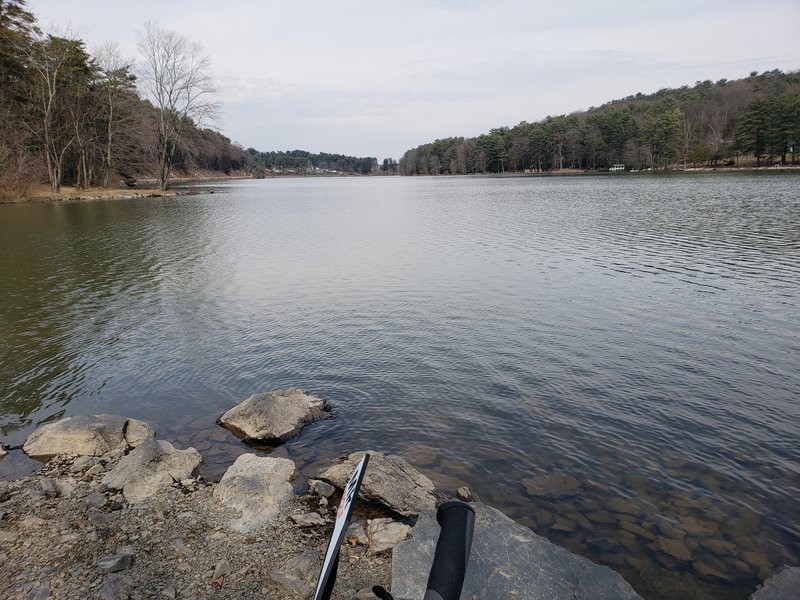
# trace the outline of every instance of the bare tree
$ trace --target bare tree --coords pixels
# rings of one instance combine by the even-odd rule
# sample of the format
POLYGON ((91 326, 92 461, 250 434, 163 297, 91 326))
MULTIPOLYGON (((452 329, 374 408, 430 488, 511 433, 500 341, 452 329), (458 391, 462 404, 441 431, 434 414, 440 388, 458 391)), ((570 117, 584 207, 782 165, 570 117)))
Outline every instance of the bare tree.
POLYGON ((115 150, 117 146, 117 135, 119 129, 130 122, 130 110, 125 110, 130 103, 130 93, 134 87, 135 77, 130 71, 134 61, 123 59, 117 43, 109 41, 95 49, 94 56, 98 71, 98 83, 97 90, 102 102, 102 120, 104 128, 103 163, 103 183, 105 187, 109 187, 111 174, 117 168, 115 150))
POLYGON ((80 104, 84 99, 87 83, 91 77, 91 67, 82 42, 71 35, 63 37, 48 35, 37 39, 30 47, 25 49, 31 74, 30 81, 31 114, 25 123, 33 135, 41 152, 45 155, 48 175, 53 192, 59 192, 63 174, 64 161, 67 153, 76 141, 76 128, 72 116, 81 114, 80 104))
POLYGON ((185 133, 195 125, 200 126, 213 121, 219 107, 215 99, 215 92, 209 72, 209 60, 204 54, 201 46, 172 31, 166 30, 148 22, 139 37, 138 47, 144 61, 140 79, 141 89, 158 110, 158 123, 159 185, 163 190, 168 187, 172 169, 179 145, 185 142, 185 133))

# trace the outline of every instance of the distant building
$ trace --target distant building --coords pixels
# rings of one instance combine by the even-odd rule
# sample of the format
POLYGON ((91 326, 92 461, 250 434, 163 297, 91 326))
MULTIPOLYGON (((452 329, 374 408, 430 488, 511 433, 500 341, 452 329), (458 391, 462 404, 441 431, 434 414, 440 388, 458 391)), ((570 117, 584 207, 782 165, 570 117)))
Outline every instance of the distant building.
POLYGON ((624 172, 625 170, 625 165, 623 164, 615 164, 608 170, 611 172, 624 172))

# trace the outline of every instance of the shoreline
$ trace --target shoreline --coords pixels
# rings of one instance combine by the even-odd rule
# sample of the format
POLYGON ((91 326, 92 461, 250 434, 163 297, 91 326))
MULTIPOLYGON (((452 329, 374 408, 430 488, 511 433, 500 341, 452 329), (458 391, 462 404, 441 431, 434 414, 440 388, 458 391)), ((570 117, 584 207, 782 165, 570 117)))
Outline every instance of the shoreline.
MULTIPOLYGON (((41 597, 84 598, 87 590, 104 599, 148 598, 158 591, 164 598, 253 598, 271 594, 271 599, 305 597, 315 581, 296 582, 289 575, 298 559, 315 578, 327 543, 337 504, 351 468, 341 458, 324 461, 328 466, 307 478, 297 472, 297 465, 280 451, 257 457, 245 444, 240 455, 219 481, 196 474, 203 457, 191 446, 183 450, 156 439, 154 430, 147 423, 113 415, 72 417, 41 427, 12 451, 36 457, 41 466, 35 473, 0 483, 0 597, 23 600, 40 593, 41 597), (245 520, 245 512, 236 520, 237 508, 253 506, 252 483, 235 492, 233 505, 224 503, 218 492, 232 472, 241 477, 240 461, 248 463, 244 473, 258 472, 258 463, 291 465, 291 474, 282 484, 290 492, 266 524, 257 513, 255 529, 240 530, 231 524, 245 520), (81 432, 102 431, 105 440, 114 425, 123 442, 102 454, 67 439, 57 427, 83 420, 81 432), (142 451, 149 459, 135 458, 134 478, 122 483, 116 473, 142 451), (198 459, 190 471, 177 472, 169 461, 188 454, 198 459), (45 463, 35 446, 43 442, 61 450, 45 463), (104 572, 104 561, 127 556, 121 568, 104 572), (147 469, 163 464, 170 477, 153 479, 147 469), (10 560, 24 554, 25 562, 10 560)), ((455 495, 471 501, 470 490, 440 487, 403 459, 368 450, 350 454, 347 460, 368 451, 375 458, 369 462, 389 491, 362 490, 354 518, 355 528, 344 544, 336 600, 370 600, 367 590, 372 584, 397 585, 389 565, 395 562, 393 547, 415 537, 413 526, 435 504, 455 495), (373 537, 373 519, 403 534, 386 548, 373 537), (414 505, 383 500, 396 496, 411 488, 414 505), (394 472, 381 471, 381 464, 403 465, 394 472)), ((497 561, 509 553, 502 540, 524 538, 548 554, 552 569, 601 569, 603 585, 618 580, 625 592, 608 598, 640 599, 616 571, 575 554, 535 533, 536 529, 515 522, 475 498, 475 510, 496 512, 513 530, 496 537, 481 554, 481 561, 497 561)), ((569 495, 576 482, 564 475, 541 477, 526 483, 545 495, 569 495)), ((689 551, 679 537, 655 540, 652 547, 665 557, 686 561, 689 551)), ((782 567, 762 572, 764 591, 775 577, 800 578, 800 567, 782 567)), ((515 572, 524 579, 543 576, 526 557, 515 572)), ((652 537, 627 519, 621 526, 634 534, 652 537)), ((725 582, 725 577, 703 562, 692 566, 707 569, 707 575, 725 582)), ((216 420, 220 432, 235 426, 224 421, 233 410, 216 420)), ((277 484, 256 482, 254 487, 273 493, 277 484)), ((754 598, 769 600, 786 597, 762 593, 754 598)), ((492 592, 477 597, 507 597, 492 592)), ((256 509, 261 509, 263 495, 259 493, 256 509)), ((524 548, 511 555, 527 556, 524 548)))
MULTIPOLYGON (((326 175, 288 174, 274 174, 261 178, 240 174, 228 176, 207 176, 174 178, 172 186, 164 191, 155 185, 155 180, 147 179, 140 180, 141 186, 131 188, 113 187, 106 188, 98 187, 79 190, 69 186, 62 186, 62 191, 56 195, 45 185, 34 186, 36 191, 14 196, 10 191, 0 190, 0 204, 20 204, 59 203, 106 200, 125 200, 141 198, 172 197, 210 193, 217 193, 217 190, 194 189, 196 185, 229 181, 295 178, 385 177, 385 175, 326 175)), ((557 171, 454 174, 412 175, 395 175, 391 177, 476 177, 499 178, 550 177, 608 175, 620 176, 635 175, 664 175, 710 173, 735 173, 800 172, 800 165, 775 165, 759 167, 752 166, 740 167, 690 167, 683 169, 628 171, 617 173, 568 169, 557 171)))

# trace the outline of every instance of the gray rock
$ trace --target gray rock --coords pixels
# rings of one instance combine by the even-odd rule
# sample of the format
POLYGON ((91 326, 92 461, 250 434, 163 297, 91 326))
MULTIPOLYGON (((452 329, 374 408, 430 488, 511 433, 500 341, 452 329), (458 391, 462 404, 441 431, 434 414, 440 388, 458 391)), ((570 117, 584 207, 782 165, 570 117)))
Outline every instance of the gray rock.
POLYGON ((328 498, 334 494, 337 489, 333 486, 320 480, 315 479, 311 479, 309 482, 309 487, 311 492, 318 496, 322 498, 328 498))
POLYGON ((360 523, 351 523, 346 532, 345 539, 350 543, 366 546, 369 542, 366 531, 360 523))
POLYGON ((786 566, 766 580, 762 586, 751 596, 751 600, 796 600, 800 599, 800 567, 796 567, 786 566))
POLYGON ((304 598, 310 597, 315 588, 321 567, 321 562, 317 553, 309 550, 288 560, 281 568, 270 572, 269 577, 275 584, 288 590, 304 598))
POLYGON ((6 446, 2 443, 0 443, 0 458, 2 458, 8 454, 8 452, 6 446))
MULTIPOLYGON (((435 508, 437 501, 434 484, 427 477, 420 473, 400 457, 369 451, 370 457, 368 467, 358 496, 367 501, 379 503, 404 516, 415 516, 427 509, 435 508)), ((326 469, 320 474, 320 478, 327 480, 341 490, 346 485, 356 466, 363 456, 364 451, 351 454, 340 462, 326 469)))
POLYGON ((306 393, 296 388, 286 390, 255 394, 225 413, 219 418, 218 423, 245 441, 278 442, 285 441, 293 437, 307 424, 330 416, 330 408, 323 399, 306 393))
POLYGON ((137 446, 145 439, 154 437, 154 431, 146 423, 117 415, 102 414, 68 417, 56 422, 41 426, 28 437, 23 446, 23 450, 33 458, 45 460, 60 454, 75 454, 83 456, 100 456, 114 450, 137 446), (129 428, 133 434, 128 436, 129 428))
POLYGON ((70 472, 77 474, 82 473, 97 463, 98 459, 92 456, 79 456, 75 460, 70 467, 70 472))
POLYGON ((371 588, 364 588, 357 591, 354 596, 354 600, 377 600, 378 597, 374 594, 371 588))
POLYGON ((242 517, 231 520, 228 524, 231 529, 245 533, 269 523, 277 516, 281 507, 290 500, 294 490, 289 482, 295 474, 295 465, 292 460, 281 458, 259 457, 254 454, 245 454, 238 457, 234 464, 228 469, 222 479, 214 488, 213 495, 221 504, 238 512, 242 517))
POLYGON ((314 512, 310 513, 295 515, 291 515, 290 518, 292 522, 301 527, 307 527, 322 526, 327 523, 326 519, 322 517, 319 513, 314 512))
POLYGON ((104 556, 98 559, 97 566, 99 571, 104 574, 117 572, 126 569, 131 566, 134 557, 132 552, 124 551, 116 554, 104 556))
POLYGON ((169 600, 173 600, 177 597, 177 593, 176 589, 174 585, 170 585, 161 590, 161 595, 169 600))
POLYGON ((40 486, 45 496, 49 498, 56 498, 61 494, 54 480, 50 478, 45 477, 40 480, 40 486))
POLYGON ((376 554, 390 550, 408 537, 411 527, 389 518, 367 520, 367 535, 369 542, 369 552, 376 554))
POLYGON ((103 478, 102 483, 109 488, 122 490, 124 496, 131 503, 139 503, 162 490, 169 487, 175 482, 190 477, 202 463, 201 455, 193 448, 179 450, 173 447, 169 442, 150 439, 141 444, 129 454, 120 459, 116 466, 103 478))
POLYGON ((228 575, 233 571, 227 559, 223 558, 216 564, 213 575, 213 579, 217 579, 228 575))
POLYGON ((564 473, 557 472, 531 478, 523 479, 522 482, 530 495, 551 498, 558 498, 578 495, 581 490, 581 484, 577 479, 564 473))
POLYGON ((64 498, 70 498, 73 494, 75 490, 75 484, 70 480, 59 480, 54 482, 58 490, 59 497, 64 498))
POLYGON ((173 540, 172 545, 174 549, 176 554, 181 556, 186 557, 192 556, 193 553, 189 547, 180 539, 175 539, 177 540, 173 540))
MULTIPOLYGON (((585 558, 575 555, 516 523, 497 510, 475 502, 476 522, 472 549, 466 575, 462 598, 528 598, 545 599, 590 598, 600 600, 641 600, 628 583, 619 575, 607 567, 598 565, 585 558)), ((435 517, 435 511, 424 512, 411 532, 412 538, 396 545, 392 554, 392 594, 397 598, 419 598, 423 596, 439 530, 435 517)))
POLYGON ((117 575, 112 575, 105 582, 100 592, 100 598, 103 600, 127 600, 129 597, 127 589, 132 585, 132 580, 127 577, 121 577, 117 575))
POLYGON ((105 495, 99 492, 93 492, 84 498, 83 503, 87 508, 101 508, 107 504, 107 499, 105 495))

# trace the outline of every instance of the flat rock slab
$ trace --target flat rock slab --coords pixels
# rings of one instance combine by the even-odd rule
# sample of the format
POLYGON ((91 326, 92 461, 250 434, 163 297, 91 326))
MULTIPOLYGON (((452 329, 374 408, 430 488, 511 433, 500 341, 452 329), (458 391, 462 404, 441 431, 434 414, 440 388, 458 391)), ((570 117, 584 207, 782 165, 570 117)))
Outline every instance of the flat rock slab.
POLYGON ((193 448, 178 450, 171 443, 161 440, 149 439, 141 444, 127 456, 122 457, 114 468, 104 476, 102 483, 107 487, 121 490, 128 501, 134 504, 143 502, 152 495, 192 475, 202 463, 201 455, 193 448))
MULTIPOLYGON (((380 504, 403 516, 415 516, 426 510, 436 508, 437 502, 434 483, 415 469, 400 457, 367 450, 371 454, 359 495, 364 500, 380 504)), ((356 452, 320 473, 319 478, 330 482, 338 488, 343 489, 365 452, 356 452)))
MULTIPOLYGON (((498 510, 475 502, 476 520, 473 544, 461 598, 485 599, 514 598, 530 600, 573 600, 577 598, 591 598, 595 600, 642 600, 622 577, 611 569, 569 552, 510 519, 498 510)), ((423 597, 440 527, 435 520, 435 511, 424 512, 411 532, 411 539, 401 542, 393 549, 391 592, 397 600, 423 597)))
POLYGON ((147 423, 118 415, 103 414, 99 415, 85 415, 65 418, 59 421, 41 426, 32 433, 23 445, 23 449, 30 457, 41 460, 46 460, 61 454, 67 454, 85 456, 101 456, 113 450, 125 450, 130 447, 136 447, 146 440, 154 437, 154 430, 147 423))
POLYGON ((237 512, 242 516, 231 520, 228 524, 231 529, 245 533, 266 525, 278 515, 282 506, 293 497, 293 488, 290 482, 294 476, 296 467, 293 461, 283 458, 259 457, 254 454, 240 455, 213 490, 213 496, 225 506, 237 512))
POLYGON ((800 600, 800 567, 784 567, 782 570, 773 575, 751 596, 751 600, 800 600))
POLYGON ((331 417, 330 407, 324 399, 306 393, 296 388, 286 390, 255 394, 225 413, 218 419, 218 423, 246 442, 279 443, 294 437, 308 423, 331 417))

